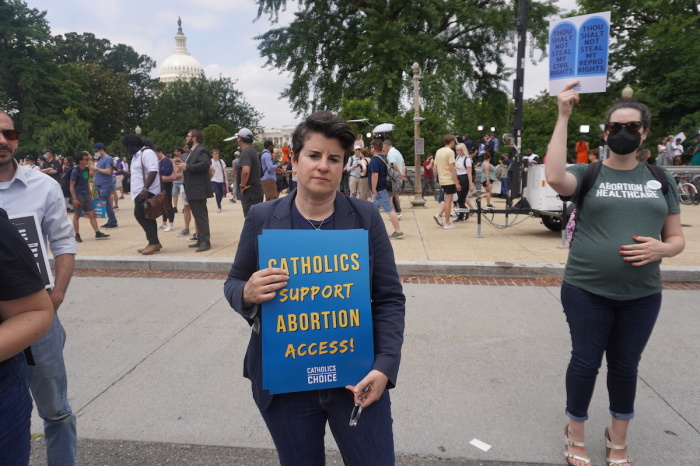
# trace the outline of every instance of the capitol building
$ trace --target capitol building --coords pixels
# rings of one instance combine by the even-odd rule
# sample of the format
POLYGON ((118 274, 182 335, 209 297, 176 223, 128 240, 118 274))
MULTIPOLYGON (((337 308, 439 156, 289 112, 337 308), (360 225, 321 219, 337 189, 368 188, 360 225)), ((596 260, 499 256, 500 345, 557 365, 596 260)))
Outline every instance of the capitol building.
MULTIPOLYGON (((204 69, 200 62, 189 53, 186 46, 186 42, 187 38, 182 31, 182 21, 178 17, 178 30, 175 36, 175 49, 173 53, 163 61, 158 70, 158 79, 162 82, 167 83, 179 80, 187 80, 204 75, 204 69)), ((267 140, 272 140, 276 147, 280 147, 284 144, 291 145, 291 136, 297 125, 291 125, 278 128, 268 128, 256 133, 256 139, 260 142, 267 140)))
POLYGON ((192 56, 187 50, 186 43, 186 37, 182 30, 182 23, 180 18, 178 18, 178 30, 175 39, 175 50, 170 56, 163 61, 159 68, 158 77, 161 82, 172 82, 181 79, 187 80, 204 75, 204 69, 197 59, 192 56))

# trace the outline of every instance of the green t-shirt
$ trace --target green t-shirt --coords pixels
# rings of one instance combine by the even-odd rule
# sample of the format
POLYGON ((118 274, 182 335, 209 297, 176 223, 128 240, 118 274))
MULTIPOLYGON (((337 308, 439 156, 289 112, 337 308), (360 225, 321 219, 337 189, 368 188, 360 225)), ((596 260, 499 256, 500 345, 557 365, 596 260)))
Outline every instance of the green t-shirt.
MULTIPOLYGON (((669 188, 667 194, 663 195, 660 184, 642 163, 632 170, 614 170, 602 164, 599 175, 586 195, 582 211, 577 213, 575 238, 571 246, 564 281, 594 294, 616 300, 629 300, 648 296, 661 291, 660 260, 640 267, 633 266, 620 255, 620 246, 636 243, 632 236, 644 236, 659 238, 667 215, 680 213, 676 184, 672 176, 666 171, 669 188)), ((587 164, 576 164, 566 169, 576 176, 579 184, 571 202, 576 202, 587 164)))

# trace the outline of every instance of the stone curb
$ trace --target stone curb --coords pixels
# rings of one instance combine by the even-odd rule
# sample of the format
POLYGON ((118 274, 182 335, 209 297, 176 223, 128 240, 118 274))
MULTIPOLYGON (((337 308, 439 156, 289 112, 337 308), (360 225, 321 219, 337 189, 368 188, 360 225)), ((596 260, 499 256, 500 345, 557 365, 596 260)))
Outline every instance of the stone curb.
MULTIPOLYGON (((469 277, 537 278, 562 278, 564 273, 564 264, 558 263, 453 261, 424 261, 396 260, 399 274, 404 276, 417 275, 433 276, 446 275, 455 275, 469 277)), ((75 265, 77 269, 170 271, 216 273, 227 273, 234 258, 193 258, 164 256, 148 257, 100 256, 78 256, 75 265)), ((671 267, 661 266, 662 280, 670 282, 700 282, 700 266, 675 266, 671 267)))

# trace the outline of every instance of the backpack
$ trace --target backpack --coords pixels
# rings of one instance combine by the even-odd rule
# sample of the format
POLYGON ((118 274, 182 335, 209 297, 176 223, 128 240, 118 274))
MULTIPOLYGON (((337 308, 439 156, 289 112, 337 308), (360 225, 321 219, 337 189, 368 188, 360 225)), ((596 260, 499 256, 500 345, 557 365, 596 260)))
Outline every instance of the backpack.
POLYGON ((266 152, 271 153, 266 149, 264 149, 264 150, 258 153, 260 165, 260 176, 262 179, 263 175, 264 177, 265 171, 262 160, 262 156, 264 152, 266 152))
MULTIPOLYGON (((602 160, 588 165, 584 174, 579 195, 577 199, 576 206, 572 211, 566 226, 566 234, 568 246, 570 247, 574 239, 576 227, 576 221, 577 213, 581 211, 584 197, 591 188, 599 173, 602 165, 602 160)), ((661 190, 663 195, 666 195, 668 191, 668 180, 662 168, 655 165, 651 165, 647 163, 643 163, 652 173, 655 179, 661 183, 661 190)), ((565 197, 561 196, 562 200, 568 201, 571 197, 565 197)))
POLYGON ((399 194, 403 186, 403 181, 400 172, 394 167, 388 163, 387 159, 383 156, 379 156, 386 166, 387 167, 386 184, 386 190, 394 194, 399 194))

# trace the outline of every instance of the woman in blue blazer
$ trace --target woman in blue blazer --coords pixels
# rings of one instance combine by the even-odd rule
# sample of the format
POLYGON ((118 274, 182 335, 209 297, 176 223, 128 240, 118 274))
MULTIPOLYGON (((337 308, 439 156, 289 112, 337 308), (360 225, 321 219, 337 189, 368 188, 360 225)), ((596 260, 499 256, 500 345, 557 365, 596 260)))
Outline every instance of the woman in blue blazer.
POLYGON ((404 326, 405 299, 397 271, 392 247, 377 207, 372 203, 344 196, 337 191, 342 175, 344 160, 356 137, 343 119, 326 112, 315 112, 297 127, 292 138, 292 162, 298 178, 297 189, 283 198, 253 206, 246 218, 235 259, 224 287, 225 295, 234 310, 243 316, 253 329, 244 361, 244 376, 251 380, 254 399, 266 423, 277 449, 281 465, 321 465, 325 463, 324 433, 328 422, 346 464, 394 465, 393 432, 388 388, 395 387, 400 360, 404 326), (278 290, 286 286, 288 278, 286 270, 279 268, 259 269, 257 239, 264 229, 306 229, 327 230, 363 229, 368 231, 371 303, 374 339, 374 365, 372 370, 354 385, 348 387, 271 395, 262 386, 262 344, 260 334, 260 313, 264 311, 263 303, 274 298, 278 290), (363 407, 362 421, 352 428, 348 421, 356 402, 363 407))

